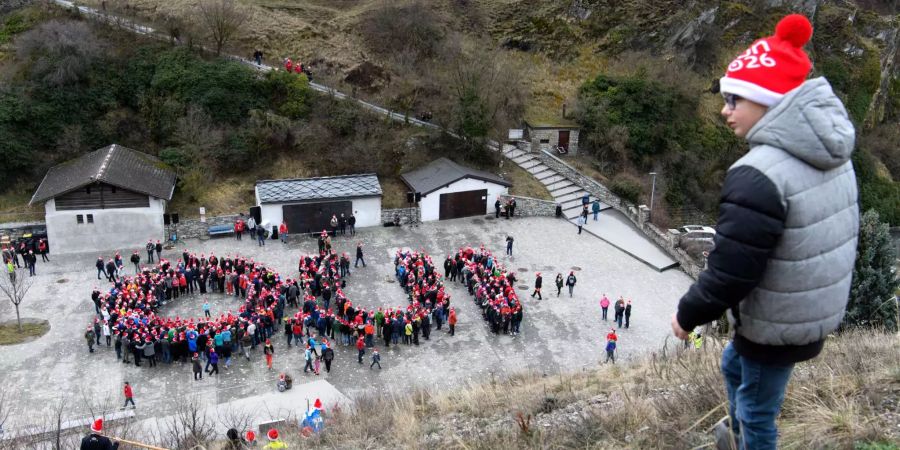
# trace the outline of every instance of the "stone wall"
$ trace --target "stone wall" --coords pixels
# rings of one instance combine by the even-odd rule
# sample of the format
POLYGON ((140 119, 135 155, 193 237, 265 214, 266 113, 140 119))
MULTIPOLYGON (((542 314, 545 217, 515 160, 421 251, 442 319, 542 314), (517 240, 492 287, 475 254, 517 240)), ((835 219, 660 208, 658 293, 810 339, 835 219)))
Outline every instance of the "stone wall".
POLYGON ((537 153, 543 163, 590 193, 592 197, 598 198, 604 203, 623 213, 636 227, 680 264, 682 270, 690 276, 696 279, 705 267, 706 261, 698 262, 689 256, 683 249, 676 247, 677 243, 673 236, 666 231, 658 228, 649 221, 649 209, 644 205, 632 205, 624 201, 596 181, 582 174, 572 167, 547 151, 537 153))
POLYGON ((201 222, 199 218, 193 219, 180 220, 179 224, 175 225, 169 225, 165 226, 166 234, 166 239, 170 238, 172 233, 177 230, 178 237, 181 239, 195 239, 208 237, 208 228, 215 225, 233 225, 239 216, 238 214, 221 216, 207 217, 205 223, 201 222))
MULTIPOLYGON (((533 148, 543 150, 550 150, 559 143, 559 133, 560 129, 540 128, 530 129, 528 137, 533 148), (541 143, 540 140, 547 140, 547 143, 541 143)), ((570 133, 568 150, 570 154, 574 155, 578 154, 579 140, 579 129, 568 129, 570 133)))
POLYGON ((382 209, 381 215, 383 224, 384 223, 393 221, 396 215, 399 215, 401 220, 401 225, 407 224, 413 222, 421 222, 421 215, 419 207, 406 207, 408 208, 386 209, 382 209))
MULTIPOLYGON (((502 195, 500 201, 505 202, 514 197, 516 201, 516 207, 514 213, 516 216, 529 217, 555 217, 556 202, 543 200, 528 197, 508 195, 502 195)), ((492 204, 488 210, 493 211, 492 204)))

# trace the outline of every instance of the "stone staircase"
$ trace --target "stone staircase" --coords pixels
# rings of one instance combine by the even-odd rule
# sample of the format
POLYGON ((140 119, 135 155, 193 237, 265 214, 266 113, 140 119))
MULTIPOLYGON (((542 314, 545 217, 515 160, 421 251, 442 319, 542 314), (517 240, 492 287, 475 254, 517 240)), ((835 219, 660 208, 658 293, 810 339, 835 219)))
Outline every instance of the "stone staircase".
MULTIPOLYGON (((555 202, 562 205, 563 215, 568 221, 578 217, 582 210, 582 198, 587 192, 579 186, 543 163, 537 155, 524 151, 513 146, 505 145, 503 149, 503 155, 531 174, 547 188, 555 202)), ((601 203, 601 210, 609 209, 611 206, 601 203)))

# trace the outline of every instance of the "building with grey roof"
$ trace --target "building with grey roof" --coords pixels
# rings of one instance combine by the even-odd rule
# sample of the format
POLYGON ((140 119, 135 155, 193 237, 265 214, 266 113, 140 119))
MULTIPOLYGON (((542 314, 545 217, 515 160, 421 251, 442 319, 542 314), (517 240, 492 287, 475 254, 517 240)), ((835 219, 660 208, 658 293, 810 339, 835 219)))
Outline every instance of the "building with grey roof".
POLYGON ((422 221, 440 220, 487 214, 488 208, 501 195, 506 195, 511 183, 492 173, 463 166, 445 158, 440 158, 425 166, 402 174, 401 178, 411 191, 421 196, 419 203, 422 221))
POLYGON ((376 174, 359 174, 354 175, 257 181, 255 188, 256 203, 259 207, 261 222, 269 227, 280 225, 283 220, 287 223, 289 233, 315 233, 330 228, 329 223, 333 215, 340 218, 342 213, 347 220, 352 214, 356 221, 356 227, 377 226, 381 221, 381 202, 383 193, 376 174))
POLYGON ((48 238, 54 253, 70 253, 140 247, 148 240, 164 239, 163 216, 167 202, 171 200, 176 181, 175 173, 155 157, 117 144, 113 144, 50 168, 31 199, 31 204, 44 203, 48 238))

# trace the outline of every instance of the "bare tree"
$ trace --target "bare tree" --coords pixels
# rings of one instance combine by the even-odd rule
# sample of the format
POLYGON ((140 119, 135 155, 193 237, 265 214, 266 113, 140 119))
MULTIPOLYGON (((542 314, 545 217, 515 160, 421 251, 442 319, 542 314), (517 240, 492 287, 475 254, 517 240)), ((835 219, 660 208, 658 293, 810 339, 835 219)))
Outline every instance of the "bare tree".
POLYGON ((29 63, 31 72, 48 84, 55 86, 62 86, 82 79, 95 61, 103 55, 104 45, 96 36, 88 25, 83 22, 52 20, 24 33, 16 41, 17 53, 22 61, 29 63))
POLYGON ((200 14, 200 20, 210 34, 214 44, 216 55, 219 55, 226 44, 239 30, 242 25, 250 19, 250 13, 248 9, 238 4, 233 0, 203 0, 198 3, 198 7, 200 14))
POLYGON ((167 447, 178 449, 189 449, 205 445, 213 439, 215 432, 215 422, 204 410, 203 406, 197 397, 181 398, 173 415, 167 418, 157 420, 157 426, 161 442, 167 447))
POLYGON ((9 277, 0 277, 0 292, 14 305, 16 313, 18 331, 21 332, 20 304, 24 299, 28 291, 33 284, 30 277, 29 278, 18 276, 16 272, 9 272, 9 277))

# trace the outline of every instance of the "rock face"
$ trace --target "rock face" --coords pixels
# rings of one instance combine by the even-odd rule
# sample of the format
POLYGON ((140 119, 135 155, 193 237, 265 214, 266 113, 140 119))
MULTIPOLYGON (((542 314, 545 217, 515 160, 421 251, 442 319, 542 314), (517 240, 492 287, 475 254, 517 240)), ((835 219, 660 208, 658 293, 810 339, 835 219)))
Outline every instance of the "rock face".
POLYGON ((8 13, 18 8, 26 6, 31 4, 35 2, 35 0, 4 0, 0 2, 0 15, 8 13))

